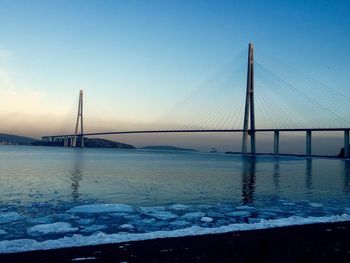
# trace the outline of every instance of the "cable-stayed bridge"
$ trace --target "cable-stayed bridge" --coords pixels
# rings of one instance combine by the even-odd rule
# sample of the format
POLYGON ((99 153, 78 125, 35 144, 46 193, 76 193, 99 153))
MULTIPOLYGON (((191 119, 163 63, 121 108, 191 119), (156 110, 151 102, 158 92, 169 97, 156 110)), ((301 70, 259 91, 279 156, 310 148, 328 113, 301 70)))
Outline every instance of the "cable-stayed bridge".
POLYGON ((256 133, 272 132, 274 140, 274 154, 279 154, 280 132, 305 132, 305 155, 312 156, 312 133, 334 131, 343 132, 344 140, 344 157, 350 157, 349 141, 350 119, 350 99, 338 92, 298 72, 293 78, 288 80, 271 71, 265 66, 254 60, 254 46, 249 43, 248 56, 247 77, 245 85, 245 94, 236 94, 236 97, 246 98, 238 103, 230 103, 230 97, 217 98, 217 93, 210 97, 210 103, 203 103, 194 108, 193 112, 182 105, 178 105, 174 112, 179 114, 183 113, 183 121, 171 128, 164 128, 120 131, 84 132, 83 117, 83 90, 79 94, 79 102, 77 119, 74 133, 57 135, 43 136, 42 141, 61 141, 66 147, 84 147, 84 136, 93 136, 119 134, 186 133, 242 133, 242 153, 256 154, 256 133), (256 73, 260 74, 268 84, 262 85, 256 83, 256 73), (290 106, 286 102, 293 96, 297 98, 294 105, 290 106), (277 87, 273 89, 269 88, 273 82, 278 82, 277 87), (302 89, 298 88, 298 84, 303 81, 302 89), (280 99, 279 94, 285 95, 286 99, 280 99), (231 121, 234 127, 227 127, 231 121), (247 150, 250 144, 250 151, 247 150), (227 104, 222 106, 223 102, 227 104))

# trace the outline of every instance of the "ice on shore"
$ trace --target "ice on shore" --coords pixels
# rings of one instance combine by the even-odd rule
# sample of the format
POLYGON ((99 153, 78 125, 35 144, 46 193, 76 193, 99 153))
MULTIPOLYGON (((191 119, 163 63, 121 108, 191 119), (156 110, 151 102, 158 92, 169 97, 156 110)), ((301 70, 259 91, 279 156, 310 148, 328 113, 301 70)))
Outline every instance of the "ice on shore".
MULTIPOLYGON (((38 241, 31 239, 6 240, 0 241, 0 253, 9 253, 38 250, 44 250, 56 248, 73 247, 112 243, 116 243, 154 239, 159 238, 179 237, 212 234, 226 233, 236 231, 241 231, 282 227, 294 225, 301 225, 319 223, 341 222, 350 221, 350 215, 347 214, 322 217, 303 217, 293 216, 281 219, 265 220, 261 220, 260 222, 251 224, 247 223, 233 224, 219 227, 205 228, 198 226, 193 226, 186 228, 168 231, 159 231, 144 233, 126 233, 106 234, 99 232, 89 236, 85 236, 78 234, 76 234, 71 237, 65 237, 54 240, 38 241)), ((68 225, 62 225, 58 228, 64 227, 67 229, 73 229, 68 223, 62 223, 68 225)))
POLYGON ((41 224, 33 226, 28 229, 28 234, 33 235, 38 235, 54 234, 61 233, 74 232, 78 230, 78 228, 74 227, 71 226, 71 224, 64 222, 55 222, 57 223, 47 224, 41 224))
POLYGON ((131 206, 124 204, 91 204, 89 205, 83 205, 74 207, 68 210, 68 212, 73 213, 104 213, 123 212, 130 213, 134 212, 134 208, 131 206))
POLYGON ((23 218, 22 217, 22 216, 16 212, 3 212, 5 213, 0 213, 0 224, 3 224, 11 222, 17 221, 23 218))

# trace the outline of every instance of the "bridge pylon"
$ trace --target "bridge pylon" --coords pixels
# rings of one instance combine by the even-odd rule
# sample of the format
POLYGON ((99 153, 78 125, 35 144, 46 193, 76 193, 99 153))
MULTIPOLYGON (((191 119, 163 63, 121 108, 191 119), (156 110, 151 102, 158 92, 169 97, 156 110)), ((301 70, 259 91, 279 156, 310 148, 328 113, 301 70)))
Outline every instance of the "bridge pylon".
POLYGON ((78 111, 76 123, 75 132, 73 139, 72 147, 76 147, 77 141, 77 139, 78 135, 81 139, 81 145, 82 149, 84 147, 83 126, 83 90, 80 90, 79 94, 79 98, 78 111), (80 134, 78 134, 78 130, 79 124, 80 122, 80 134))
POLYGON ((242 149, 242 153, 247 153, 247 144, 248 134, 250 137, 251 153, 256 153, 255 134, 255 121, 254 98, 254 47, 252 43, 249 43, 248 54, 248 61, 247 80, 246 99, 245 104, 244 119, 243 128, 242 149), (249 123, 250 119, 250 126, 248 129, 249 123))

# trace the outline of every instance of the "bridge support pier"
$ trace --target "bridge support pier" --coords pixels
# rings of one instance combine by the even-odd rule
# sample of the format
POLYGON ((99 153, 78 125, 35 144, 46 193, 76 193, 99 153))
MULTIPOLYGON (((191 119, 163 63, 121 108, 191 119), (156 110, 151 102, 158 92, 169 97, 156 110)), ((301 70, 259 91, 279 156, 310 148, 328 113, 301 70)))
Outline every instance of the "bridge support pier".
POLYGON ((254 97, 254 65, 253 44, 249 42, 248 57, 247 82, 246 96, 244 116, 243 130, 242 147, 242 153, 247 153, 247 142, 248 134, 250 137, 251 153, 254 154, 256 153, 255 129, 255 120, 254 97), (248 129, 249 123, 250 118, 250 129, 248 129))
POLYGON ((64 140, 64 147, 68 147, 68 137, 65 137, 64 140))
POLYGON ((276 130, 274 132, 274 154, 277 155, 279 154, 279 132, 280 131, 276 130))
POLYGON ((312 134, 311 130, 307 130, 306 133, 306 155, 309 156, 312 154, 312 134))
POLYGON ((349 158, 350 153, 349 152, 350 148, 349 150, 349 130, 344 130, 344 158, 349 158))

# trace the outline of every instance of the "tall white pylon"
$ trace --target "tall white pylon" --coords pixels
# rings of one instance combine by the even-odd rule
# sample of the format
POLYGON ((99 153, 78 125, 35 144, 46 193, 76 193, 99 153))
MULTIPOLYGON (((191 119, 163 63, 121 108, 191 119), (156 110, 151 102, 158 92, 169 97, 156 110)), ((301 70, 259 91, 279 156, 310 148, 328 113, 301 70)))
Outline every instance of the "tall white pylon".
POLYGON ((80 132, 79 136, 81 137, 81 145, 82 149, 84 147, 83 126, 83 90, 80 90, 79 95, 79 101, 77 118, 76 122, 75 133, 73 140, 73 147, 76 147, 77 138, 78 134, 79 120, 80 122, 80 132))
POLYGON ((242 144, 242 153, 247 153, 247 138, 250 134, 251 144, 251 153, 255 153, 256 149, 255 142, 255 121, 254 98, 254 56, 253 52, 254 48, 252 43, 249 43, 248 58, 247 82, 246 97, 245 109, 244 116, 243 133, 242 144), (250 118, 250 129, 248 129, 249 120, 250 118))

